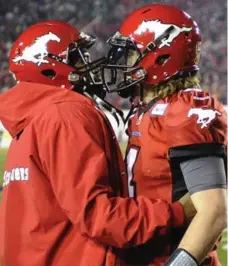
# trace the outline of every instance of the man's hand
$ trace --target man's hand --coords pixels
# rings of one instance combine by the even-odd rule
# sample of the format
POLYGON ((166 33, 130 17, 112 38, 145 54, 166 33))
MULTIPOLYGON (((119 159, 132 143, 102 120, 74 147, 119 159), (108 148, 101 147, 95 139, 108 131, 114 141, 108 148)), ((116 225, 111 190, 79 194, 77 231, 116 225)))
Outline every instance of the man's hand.
POLYGON ((192 220, 196 214, 196 210, 193 204, 189 193, 188 193, 183 196, 183 197, 178 200, 182 205, 184 210, 186 221, 187 224, 189 224, 192 220))

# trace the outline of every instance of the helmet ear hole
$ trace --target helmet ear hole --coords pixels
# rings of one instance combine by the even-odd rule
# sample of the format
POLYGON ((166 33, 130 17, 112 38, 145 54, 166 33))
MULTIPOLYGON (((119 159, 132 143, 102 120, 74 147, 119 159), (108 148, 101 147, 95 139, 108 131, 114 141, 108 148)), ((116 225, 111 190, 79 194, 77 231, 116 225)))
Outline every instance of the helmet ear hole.
POLYGON ((56 72, 52 69, 44 69, 46 70, 42 70, 41 73, 43 75, 51 79, 52 79, 56 76, 56 72))
POLYGON ((170 56, 169 54, 166 54, 158 56, 155 62, 156 64, 162 66, 169 60, 170 56))

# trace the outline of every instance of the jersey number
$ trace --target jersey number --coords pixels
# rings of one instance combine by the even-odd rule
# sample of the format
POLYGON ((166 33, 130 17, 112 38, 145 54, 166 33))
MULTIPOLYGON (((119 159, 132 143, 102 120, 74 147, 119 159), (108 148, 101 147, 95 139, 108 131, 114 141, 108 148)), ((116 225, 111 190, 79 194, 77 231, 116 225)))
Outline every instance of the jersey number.
POLYGON ((131 197, 135 197, 136 188, 136 184, 134 180, 133 174, 133 170, 138 156, 139 150, 139 148, 137 147, 131 147, 128 152, 127 155, 126 159, 127 165, 128 183, 129 196, 131 197))

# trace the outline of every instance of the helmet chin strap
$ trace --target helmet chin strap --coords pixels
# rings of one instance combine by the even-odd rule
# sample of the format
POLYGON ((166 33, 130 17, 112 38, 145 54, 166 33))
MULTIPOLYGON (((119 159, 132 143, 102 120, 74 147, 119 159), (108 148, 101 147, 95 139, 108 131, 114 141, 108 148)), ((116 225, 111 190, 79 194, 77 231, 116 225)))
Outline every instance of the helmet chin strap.
POLYGON ((124 123, 126 126, 126 122, 127 123, 135 108, 135 107, 140 106, 143 104, 144 91, 143 84, 141 83, 140 83, 135 86, 139 86, 139 95, 131 95, 130 100, 129 98, 131 105, 131 107, 125 119, 124 118, 124 123), (135 99, 137 97, 138 99, 137 103, 135 99))
POLYGON ((139 84, 140 88, 140 100, 139 104, 142 105, 144 98, 144 88, 142 83, 139 84))

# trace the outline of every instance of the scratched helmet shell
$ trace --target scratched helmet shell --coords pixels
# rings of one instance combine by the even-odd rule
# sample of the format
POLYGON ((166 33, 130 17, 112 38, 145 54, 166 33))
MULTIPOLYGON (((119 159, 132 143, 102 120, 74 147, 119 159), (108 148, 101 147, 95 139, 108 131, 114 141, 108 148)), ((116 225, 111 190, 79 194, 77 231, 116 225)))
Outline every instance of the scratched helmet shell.
POLYGON ((108 62, 103 71, 103 78, 105 85, 109 91, 118 91, 129 87, 142 81, 148 84, 156 85, 173 77, 177 77, 195 74, 199 69, 199 56, 201 40, 200 32, 197 24, 188 14, 175 7, 167 5, 147 5, 131 13, 123 23, 119 31, 107 41, 111 46, 108 56, 108 62), (132 65, 128 64, 127 60, 120 66, 121 56, 128 57, 130 51, 137 50, 138 56, 132 65), (109 76, 104 73, 108 68, 112 74, 112 79, 107 81, 104 77, 109 76), (118 77, 117 72, 122 71, 123 80, 117 84, 118 77), (112 88, 108 85, 111 83, 117 85, 112 88), (114 67, 117 71, 113 70, 114 67))
POLYGON ((56 21, 44 21, 31 26, 20 35, 12 47, 9 59, 9 69, 14 75, 17 81, 22 81, 39 83, 57 86, 70 89, 74 86, 68 81, 68 75, 76 70, 75 68, 75 64, 79 59, 83 61, 84 60, 83 47, 90 47, 94 42, 93 38, 85 34, 80 32, 74 27, 66 22, 56 21))

